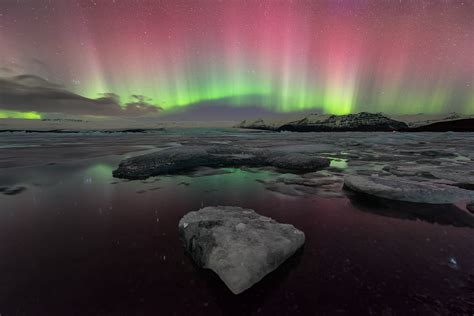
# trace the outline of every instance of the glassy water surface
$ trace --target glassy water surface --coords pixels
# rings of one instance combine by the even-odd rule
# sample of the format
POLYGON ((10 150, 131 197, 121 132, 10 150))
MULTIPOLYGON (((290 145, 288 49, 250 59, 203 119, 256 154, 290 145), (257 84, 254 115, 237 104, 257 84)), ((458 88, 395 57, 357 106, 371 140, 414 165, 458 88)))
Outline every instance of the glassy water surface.
MULTIPOLYGON (((24 187, 18 194, 0 194, 0 315, 144 314, 341 314, 389 315, 463 313, 474 305, 474 229, 442 221, 443 214, 462 211, 454 206, 431 206, 402 203, 367 202, 339 188, 339 194, 287 194, 278 190, 269 190, 265 183, 280 178, 293 176, 270 169, 201 169, 189 174, 156 177, 141 181, 130 181, 112 178, 112 172, 123 158, 167 147, 206 142, 215 143, 245 139, 262 141, 276 136, 222 130, 201 132, 178 131, 156 134, 118 135, 4 134, 0 136, 0 187, 24 187), (209 205, 235 205, 254 209, 259 213, 296 226, 307 234, 304 249, 254 287, 238 296, 233 295, 213 273, 196 267, 183 251, 178 235, 177 222, 186 213, 209 205), (432 212, 434 218, 418 216, 420 212, 432 212)), ((346 160, 336 153, 331 170, 336 174, 348 166, 346 160)))

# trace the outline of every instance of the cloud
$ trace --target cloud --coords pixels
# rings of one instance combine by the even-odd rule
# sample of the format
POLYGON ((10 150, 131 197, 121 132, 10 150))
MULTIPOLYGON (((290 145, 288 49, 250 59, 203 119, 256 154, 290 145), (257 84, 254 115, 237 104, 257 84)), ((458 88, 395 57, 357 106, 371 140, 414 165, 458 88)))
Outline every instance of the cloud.
POLYGON ((232 97, 210 100, 200 101, 189 105, 185 107, 167 110, 160 116, 160 120, 167 121, 198 121, 202 122, 211 121, 240 121, 246 119, 264 118, 267 119, 277 119, 295 115, 301 116, 303 114, 318 113, 318 109, 313 109, 304 111, 290 112, 277 112, 271 109, 264 108, 258 104, 262 104, 262 96, 254 95, 246 96, 246 100, 238 105, 232 105, 236 102, 232 97))
MULTIPOLYGON (((131 102, 127 103, 126 104, 126 111, 131 115, 137 114, 147 109, 151 105, 152 99, 142 95, 132 95, 131 98, 131 102)), ((162 108, 158 106, 154 106, 155 109, 159 110, 163 110, 162 108)))
POLYGON ((0 67, 0 75, 12 75, 14 72, 14 70, 9 67, 8 67, 2 66, 4 67, 0 67))
POLYGON ((118 95, 109 93, 101 95, 101 97, 94 99, 81 96, 70 91, 59 85, 50 82, 38 76, 28 74, 11 77, 6 77, 0 78, 0 109, 6 110, 27 112, 32 111, 43 113, 54 113, 103 116, 140 116, 154 114, 158 114, 162 109, 156 105, 152 104, 150 99, 140 95, 136 95, 132 96, 131 102, 127 103, 122 108, 118 95))

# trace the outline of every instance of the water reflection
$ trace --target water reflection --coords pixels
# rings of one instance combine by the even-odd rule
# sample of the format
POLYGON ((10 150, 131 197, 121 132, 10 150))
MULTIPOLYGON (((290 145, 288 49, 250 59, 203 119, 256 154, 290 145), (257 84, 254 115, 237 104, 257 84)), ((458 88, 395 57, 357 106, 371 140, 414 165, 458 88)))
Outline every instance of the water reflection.
POLYGON ((459 227, 467 227, 474 228, 474 217, 465 211, 454 205, 447 204, 442 205, 415 203, 391 200, 380 198, 358 193, 351 192, 347 192, 347 195, 354 206, 362 211, 388 217, 412 220, 421 220, 431 223, 435 223, 443 225, 451 225, 459 227))
POLYGON ((335 159, 331 159, 330 166, 330 167, 339 169, 343 169, 347 168, 348 164, 347 163, 347 159, 341 159, 333 158, 335 159))
MULTIPOLYGON (((0 195, 0 314, 62 315, 79 314, 190 314, 298 314, 368 314, 370 308, 373 314, 381 314, 391 306, 405 314, 420 310, 414 294, 421 293, 446 306, 460 297, 466 297, 466 290, 461 286, 474 272, 474 230, 457 226, 468 226, 465 216, 458 216, 458 210, 444 207, 434 212, 426 206, 395 204, 371 204, 343 194, 337 198, 315 194, 291 197, 266 190, 265 184, 282 178, 294 186, 295 181, 310 181, 302 175, 294 176, 283 175, 270 169, 200 169, 190 174, 156 177, 141 181, 129 181, 112 178, 112 172, 124 155, 131 155, 138 150, 157 150, 170 140, 158 141, 156 137, 135 135, 128 137, 85 138, 72 154, 68 145, 50 152, 39 147, 15 153, 22 166, 0 168, 0 186, 25 186, 26 190, 16 195, 0 195), (177 231, 178 220, 186 213, 208 205, 235 205, 254 209, 261 214, 294 225, 305 232, 307 240, 304 250, 247 292, 238 296, 231 294, 212 272, 196 268, 184 253, 177 231), (93 153, 93 157, 74 156, 83 151, 93 153)), ((0 151, 0 160, 13 165, 12 152, 0 151)), ((436 308, 428 304, 425 311, 433 312, 436 308)), ((63 139, 48 140, 52 143, 67 142, 63 139)))

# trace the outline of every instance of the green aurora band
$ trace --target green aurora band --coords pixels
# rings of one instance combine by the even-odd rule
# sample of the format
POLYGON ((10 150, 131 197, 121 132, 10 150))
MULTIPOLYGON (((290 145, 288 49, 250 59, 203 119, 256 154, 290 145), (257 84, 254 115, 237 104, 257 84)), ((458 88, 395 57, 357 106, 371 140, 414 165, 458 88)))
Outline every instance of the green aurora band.
MULTIPOLYGON (((132 95, 146 96, 151 103, 167 111, 208 103, 224 104, 237 107, 258 106, 276 112, 291 112, 313 110, 325 113, 344 114, 363 111, 402 114, 457 112, 469 114, 474 113, 474 26, 473 22, 474 2, 450 1, 300 1, 194 1, 176 0, 160 2, 150 1, 138 6, 129 1, 118 1, 112 5, 99 1, 92 7, 89 1, 52 1, 56 10, 48 10, 38 19, 26 19, 31 12, 30 6, 12 3, 10 13, 3 16, 5 28, 0 29, 0 66, 33 59, 42 61, 23 67, 30 73, 46 78, 77 94, 94 99, 108 92, 118 95, 123 106, 132 101, 132 95)), ((10 112, 1 112, 3 117, 39 118, 39 114, 10 112)))

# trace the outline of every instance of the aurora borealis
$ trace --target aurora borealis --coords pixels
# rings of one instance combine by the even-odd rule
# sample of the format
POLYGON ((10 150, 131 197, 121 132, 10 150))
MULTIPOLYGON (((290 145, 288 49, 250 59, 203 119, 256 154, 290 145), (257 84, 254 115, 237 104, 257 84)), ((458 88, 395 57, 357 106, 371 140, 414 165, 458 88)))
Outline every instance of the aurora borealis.
MULTIPOLYGON (((221 99, 233 106, 257 105, 276 112, 290 112, 313 109, 327 113, 342 114, 362 111, 383 112, 397 114, 452 112, 474 113, 474 1, 354 1, 183 1, 179 0, 159 1, 106 0, 88 1, 6 1, 0 2, 0 76, 5 77, 21 74, 32 74, 63 86, 66 90, 93 100, 107 93, 115 93, 124 105, 132 95, 145 95, 151 103, 166 111, 221 99)), ((0 98, 0 109, 16 115, 14 107, 0 98)), ((22 110, 26 112, 43 112, 35 108, 22 110)))

